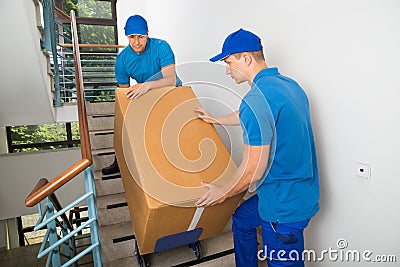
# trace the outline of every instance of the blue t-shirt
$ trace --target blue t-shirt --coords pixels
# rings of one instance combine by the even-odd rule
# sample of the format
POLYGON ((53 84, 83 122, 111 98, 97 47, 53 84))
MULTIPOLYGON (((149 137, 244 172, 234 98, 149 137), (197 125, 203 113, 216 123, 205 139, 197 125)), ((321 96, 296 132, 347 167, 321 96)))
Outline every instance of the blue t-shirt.
MULTIPOLYGON (((123 49, 116 59, 115 70, 116 79, 119 84, 130 84, 130 78, 134 79, 138 83, 143 83, 147 81, 151 81, 158 80, 163 78, 161 71, 162 68, 175 63, 175 58, 172 50, 166 41, 154 38, 147 38, 145 50, 140 54, 136 53, 129 45, 123 49)), ((176 86, 182 85, 182 83, 178 76, 176 76, 176 86)))
POLYGON ((309 105, 306 94, 298 84, 293 80, 280 74, 277 68, 266 68, 258 73, 254 79, 250 90, 242 100, 239 111, 239 116, 243 130, 244 143, 251 146, 270 145, 270 153, 268 166, 263 178, 258 182, 256 191, 259 198, 259 212, 262 219, 271 222, 285 223, 302 221, 311 218, 319 211, 319 188, 318 171, 316 151, 310 118, 309 105))

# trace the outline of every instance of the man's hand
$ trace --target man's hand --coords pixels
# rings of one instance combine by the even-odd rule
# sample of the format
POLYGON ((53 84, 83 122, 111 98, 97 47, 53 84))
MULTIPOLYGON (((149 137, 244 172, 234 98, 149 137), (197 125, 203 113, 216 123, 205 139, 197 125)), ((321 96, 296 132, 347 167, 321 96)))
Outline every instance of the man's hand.
POLYGON ((227 199, 226 195, 223 189, 222 188, 215 185, 202 182, 202 185, 208 188, 209 189, 207 193, 206 193, 195 203, 197 207, 206 207, 215 205, 221 203, 227 199))
POLYGON ((204 109, 200 107, 196 107, 194 110, 198 117, 204 121, 211 124, 216 123, 220 124, 219 123, 211 114, 211 113, 204 109))
POLYGON ((149 91, 150 89, 147 84, 148 83, 139 83, 129 87, 129 88, 126 93, 125 92, 127 98, 133 99, 137 99, 138 98, 149 91))

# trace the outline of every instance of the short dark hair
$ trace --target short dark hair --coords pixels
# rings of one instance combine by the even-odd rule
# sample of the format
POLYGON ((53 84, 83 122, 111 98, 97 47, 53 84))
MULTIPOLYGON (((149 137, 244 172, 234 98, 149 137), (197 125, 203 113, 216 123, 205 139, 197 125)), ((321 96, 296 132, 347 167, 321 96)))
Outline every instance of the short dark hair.
MULTIPOLYGON (((265 61, 265 56, 264 58, 263 50, 259 50, 255 51, 250 51, 246 53, 248 53, 252 55, 252 56, 256 61, 257 62, 265 61)), ((244 52, 241 52, 233 54, 234 55, 236 59, 240 59, 240 58, 244 52)))

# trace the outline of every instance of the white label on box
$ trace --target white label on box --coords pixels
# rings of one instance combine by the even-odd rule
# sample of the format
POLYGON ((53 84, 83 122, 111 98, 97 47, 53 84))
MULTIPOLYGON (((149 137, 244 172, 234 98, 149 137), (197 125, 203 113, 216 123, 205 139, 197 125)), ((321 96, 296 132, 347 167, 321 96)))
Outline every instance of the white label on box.
POLYGON ((186 230, 189 231, 194 230, 196 227, 199 221, 204 210, 204 207, 200 207, 202 208, 197 208, 193 217, 190 225, 188 229, 186 230))

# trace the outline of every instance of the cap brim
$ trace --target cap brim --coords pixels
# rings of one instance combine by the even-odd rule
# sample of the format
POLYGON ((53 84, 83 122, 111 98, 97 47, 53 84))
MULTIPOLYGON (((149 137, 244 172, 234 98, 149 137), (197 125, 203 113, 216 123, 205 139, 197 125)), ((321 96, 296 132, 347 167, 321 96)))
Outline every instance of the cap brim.
POLYGON ((127 38, 128 37, 134 35, 140 35, 144 36, 148 33, 143 31, 138 30, 136 31, 132 31, 128 33, 126 33, 127 38))
POLYGON ((230 55, 225 53, 221 53, 211 58, 210 59, 211 62, 214 62, 222 60, 228 57, 230 55))
POLYGON ((133 36, 136 35, 144 36, 147 34, 134 33, 132 34, 127 35, 127 37, 133 36))

